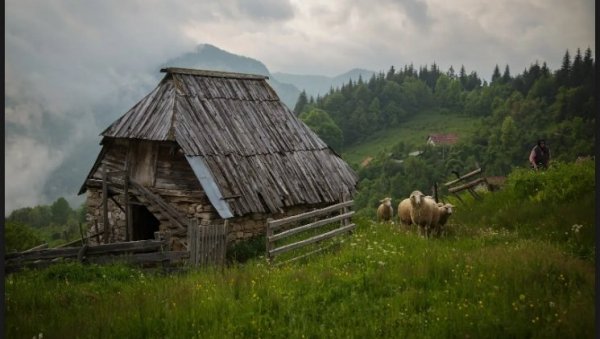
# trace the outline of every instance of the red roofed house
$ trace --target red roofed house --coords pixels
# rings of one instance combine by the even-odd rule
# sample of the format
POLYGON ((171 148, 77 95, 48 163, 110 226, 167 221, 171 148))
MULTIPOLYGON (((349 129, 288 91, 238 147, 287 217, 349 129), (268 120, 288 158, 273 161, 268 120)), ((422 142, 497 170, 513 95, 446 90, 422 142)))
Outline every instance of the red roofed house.
POLYGON ((451 133, 449 134, 430 134, 427 139, 427 144, 429 144, 433 146, 444 145, 455 145, 458 140, 458 136, 455 134, 451 133))

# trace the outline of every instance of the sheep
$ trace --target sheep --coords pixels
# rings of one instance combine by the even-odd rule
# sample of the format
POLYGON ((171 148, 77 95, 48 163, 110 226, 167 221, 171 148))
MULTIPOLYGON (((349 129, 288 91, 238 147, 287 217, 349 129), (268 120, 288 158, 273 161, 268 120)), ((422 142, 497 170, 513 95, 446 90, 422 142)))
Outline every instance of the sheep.
POLYGON ((443 208, 439 210, 441 211, 438 223, 440 226, 444 226, 446 223, 448 219, 453 212, 454 205, 448 203, 444 204, 440 204, 437 205, 443 208))
POLYGON ((440 236, 443 231, 443 227, 446 223, 448 219, 453 212, 454 205, 448 203, 444 204, 442 203, 438 203, 438 219, 435 226, 436 233, 440 236))
POLYGON ((412 192, 409 198, 411 203, 411 208, 410 212, 412 224, 413 223, 421 228, 420 229, 424 229, 425 237, 429 236, 430 231, 437 221, 438 215, 438 207, 434 200, 425 196, 423 193, 417 190, 412 192))
MULTIPOLYGON (((432 234, 437 236, 441 235, 443 230, 442 228, 446 223, 449 217, 453 212, 452 208, 454 207, 452 204, 437 203, 435 212, 432 217, 431 228, 432 234)), ((431 202, 434 199, 430 199, 431 202)))
POLYGON ((379 222, 384 221, 391 221, 393 216, 393 209, 391 205, 391 201, 392 199, 388 197, 387 197, 379 201, 382 203, 379 206, 377 210, 377 217, 379 222))
POLYGON ((399 225, 400 223, 408 226, 412 225, 411 215, 410 215, 412 207, 411 202, 409 198, 406 198, 399 203, 398 208, 398 221, 399 225))

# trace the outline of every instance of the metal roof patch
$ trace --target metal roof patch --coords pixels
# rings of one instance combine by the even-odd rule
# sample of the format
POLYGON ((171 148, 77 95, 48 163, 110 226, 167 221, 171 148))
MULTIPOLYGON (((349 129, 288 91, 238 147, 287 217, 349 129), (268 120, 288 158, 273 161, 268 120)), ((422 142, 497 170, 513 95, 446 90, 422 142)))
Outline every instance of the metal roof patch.
POLYGON ((213 177, 202 156, 186 156, 186 158, 196 176, 213 206, 217 211, 221 218, 226 219, 233 217, 233 214, 230 209, 228 204, 224 199, 213 177))

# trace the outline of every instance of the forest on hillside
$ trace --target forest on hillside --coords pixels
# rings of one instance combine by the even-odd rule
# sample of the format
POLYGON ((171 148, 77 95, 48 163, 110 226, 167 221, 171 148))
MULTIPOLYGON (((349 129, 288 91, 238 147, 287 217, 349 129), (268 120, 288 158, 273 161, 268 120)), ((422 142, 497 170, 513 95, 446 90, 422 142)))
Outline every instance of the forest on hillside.
POLYGON ((341 153, 346 149, 369 139, 374 133, 401 125, 419 115, 436 113, 451 118, 458 115, 476 118, 482 122, 473 135, 460 137, 459 142, 448 150, 435 149, 424 145, 412 145, 399 142, 382 151, 368 167, 357 169, 360 177, 358 207, 370 206, 385 195, 403 196, 417 188, 429 193, 432 185, 453 176, 452 170, 463 174, 476 167, 482 167, 488 176, 507 176, 515 167, 528 167, 527 156, 538 139, 544 138, 551 149, 552 161, 571 162, 579 157, 594 155, 595 119, 595 98, 594 86, 595 64, 591 49, 587 48, 583 54, 578 48, 574 56, 567 50, 564 55, 560 69, 553 71, 537 60, 519 74, 513 75, 507 64, 503 70, 496 64, 489 84, 475 72, 468 73, 462 65, 457 73, 452 66, 444 73, 435 64, 416 68, 411 64, 398 70, 392 66, 388 71, 375 74, 368 80, 351 81, 321 97, 309 98, 302 92, 293 111, 335 150, 341 153), (409 153, 417 149, 424 151, 420 157, 408 157, 409 153))

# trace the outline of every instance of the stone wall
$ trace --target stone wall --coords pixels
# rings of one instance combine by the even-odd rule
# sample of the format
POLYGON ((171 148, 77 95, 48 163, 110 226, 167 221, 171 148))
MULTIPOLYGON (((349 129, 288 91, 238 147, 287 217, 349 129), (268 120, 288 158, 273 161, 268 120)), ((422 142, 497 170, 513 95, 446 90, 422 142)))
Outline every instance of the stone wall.
MULTIPOLYGON (((326 206, 327 205, 304 205, 285 209, 283 213, 272 214, 260 213, 255 213, 239 217, 229 218, 228 225, 227 243, 231 245, 266 233, 266 223, 268 218, 278 219, 298 214, 326 206)), ((198 220, 199 225, 221 224, 224 222, 205 196, 197 196, 193 198, 185 198, 167 195, 162 192, 161 197, 168 203, 175 208, 185 217, 198 220)), ((94 188, 87 188, 87 202, 88 212, 86 216, 89 226, 88 236, 94 234, 98 231, 102 232, 99 242, 103 243, 103 226, 102 191, 94 188)), ((108 214, 110 230, 109 242, 120 242, 126 240, 126 221, 125 214, 114 202, 108 199, 108 214)), ((171 248, 176 251, 185 250, 187 243, 187 234, 180 236, 173 235, 171 239, 171 248)), ((160 222, 159 231, 169 231, 173 232, 178 229, 167 220, 162 219, 157 216, 160 222)), ((123 195, 118 195, 113 198, 124 206, 123 195)), ((90 244, 97 244, 96 237, 90 240, 90 244)))
MULTIPOLYGON (((87 209, 86 219, 89 226, 87 235, 90 236, 99 232, 101 233, 99 237, 93 237, 89 240, 91 245, 95 245, 100 243, 104 243, 104 226, 102 200, 102 192, 101 190, 89 188, 87 191, 87 197, 86 201, 87 209)), ((108 218, 110 226, 109 242, 120 242, 125 241, 126 237, 125 231, 126 227, 125 214, 110 198, 108 201, 108 218)))

